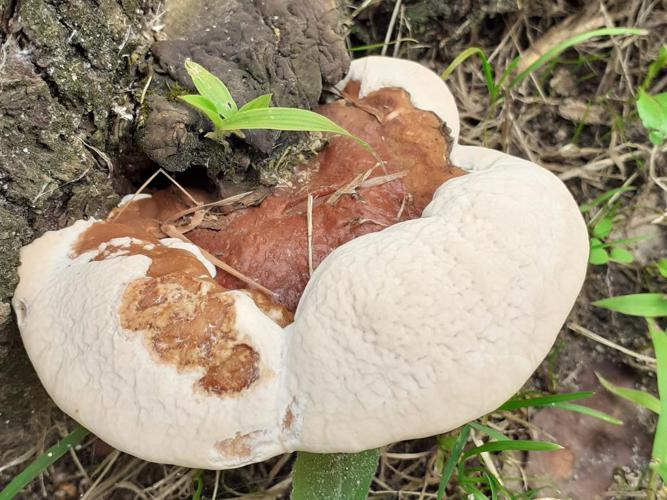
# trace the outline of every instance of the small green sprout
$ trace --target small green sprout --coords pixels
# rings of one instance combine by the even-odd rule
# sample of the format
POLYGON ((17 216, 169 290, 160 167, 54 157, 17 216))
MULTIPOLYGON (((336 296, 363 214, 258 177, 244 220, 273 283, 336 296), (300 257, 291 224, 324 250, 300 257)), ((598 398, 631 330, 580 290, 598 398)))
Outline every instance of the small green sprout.
POLYGON ((207 133, 206 137, 221 142, 231 133, 244 138, 242 130, 259 129, 290 131, 323 132, 336 134, 351 138, 370 152, 373 152, 368 143, 350 133, 326 117, 308 110, 282 107, 270 107, 272 94, 260 95, 239 108, 233 98, 229 90, 223 82, 200 65, 188 59, 184 65, 199 94, 179 96, 179 98, 205 115, 213 123, 214 131, 207 133))
MULTIPOLYGON (((615 205, 613 203, 601 211, 602 217, 599 218, 593 217, 593 223, 590 228, 590 246, 589 263, 593 265, 604 265, 610 262, 614 262, 622 264, 631 264, 634 260, 633 255, 625 247, 644 238, 637 238, 609 241, 606 239, 613 230, 614 222, 615 205)), ((611 201, 616 195, 635 189, 632 187, 620 187, 608 191, 589 202, 585 203, 580 206, 580 211, 585 214, 598 206, 611 201)))
POLYGON ((667 92, 665 92, 652 96, 640 88, 637 101, 637 109, 643 125, 648 130, 650 141, 655 145, 660 146, 667 138, 667 92))
POLYGON ((649 67, 646 77, 639 89, 636 105, 641 121, 649 133, 649 139, 655 145, 660 146, 667 138, 667 92, 654 95, 650 95, 647 91, 650 84, 659 71, 667 65, 667 46, 662 46, 656 59, 649 67))

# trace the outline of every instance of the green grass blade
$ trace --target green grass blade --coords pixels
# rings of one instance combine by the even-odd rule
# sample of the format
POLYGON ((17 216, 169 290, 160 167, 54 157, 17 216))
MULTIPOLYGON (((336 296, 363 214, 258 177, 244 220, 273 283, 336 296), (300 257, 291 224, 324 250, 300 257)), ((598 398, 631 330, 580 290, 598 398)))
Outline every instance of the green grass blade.
POLYGON ((548 407, 580 413, 603 421, 615 425, 623 425, 622 421, 611 416, 603 412, 581 405, 569 403, 553 403, 548 407))
POLYGON ((494 71, 484 51, 478 47, 470 47, 459 54, 447 67, 440 75, 443 80, 446 80, 453 72, 456 68, 469 58, 475 55, 479 56, 482 64, 482 70, 484 74, 486 85, 492 101, 495 101, 497 94, 497 88, 494 81, 494 71))
POLYGON ((510 439, 502 433, 488 426, 481 424, 477 422, 470 422, 468 425, 477 430, 499 441, 508 440, 510 439))
POLYGON ((663 481, 667 481, 667 452, 667 333, 660 330, 654 320, 648 320, 649 333, 653 343, 656 359, 658 392, 660 400, 660 413, 655 433, 652 454, 652 458, 658 463, 658 472, 661 476, 663 481))
POLYGON ((195 474, 193 478, 194 494, 193 492, 192 500, 201 500, 203 489, 203 470, 198 470, 195 474))
POLYGON ((643 90, 647 90, 653 80, 658 73, 663 68, 667 66, 667 46, 663 45, 659 50, 657 58, 650 64, 645 78, 640 87, 643 90))
POLYGON ((660 414, 660 401, 654 396, 645 391, 638 390, 615 385, 598 374, 595 374, 603 387, 610 392, 637 405, 644 407, 657 414, 660 414))
POLYGON ((237 112, 237 106, 229 90, 223 82, 200 65, 189 59, 185 63, 185 68, 199 93, 211 101, 214 105, 219 114, 226 118, 237 112))
POLYGON ((531 440, 510 440, 508 441, 499 441, 487 443, 467 451, 462 455, 462 459, 465 460, 469 458, 485 452, 521 451, 552 451, 562 449, 563 447, 555 443, 531 440))
POLYGON ((377 467, 379 456, 379 450, 370 450, 359 453, 353 454, 316 454, 298 451, 293 473, 293 481, 292 500, 316 500, 320 499, 341 500, 362 500, 367 497, 370 484, 377 467))
POLYGON ((27 485, 48 467, 58 460, 61 457, 72 447, 78 444, 89 434, 88 430, 78 425, 73 431, 38 457, 11 481, 0 493, 0 500, 9 500, 13 498, 27 485))
POLYGON ((188 104, 206 115, 216 128, 222 127, 222 119, 211 101, 205 97, 200 95, 184 95, 178 97, 188 104))
POLYGON ((498 496, 497 495, 497 485, 495 477, 488 473, 484 473, 484 476, 489 487, 489 488, 491 495, 491 500, 497 500, 498 496))
POLYGON ((580 206, 580 212, 585 213, 589 211, 593 208, 607 201, 611 198, 618 193, 622 193, 635 190, 635 187, 621 187, 610 190, 590 201, 585 203, 580 206))
POLYGON ((659 293, 640 293, 613 297, 592 302, 594 306, 607 309, 624 314, 633 316, 652 317, 650 318, 667 316, 667 296, 659 293))
POLYGON ((573 46, 584 42, 592 38, 603 36, 612 36, 631 35, 644 36, 648 34, 648 30, 632 28, 603 28, 576 35, 556 45, 550 49, 511 80, 507 87, 507 91, 518 85, 532 73, 547 63, 559 56, 564 51, 573 46))
POLYGON ((249 101, 241 107, 239 111, 243 111, 252 109, 256 109, 269 108, 273 93, 267 93, 269 94, 264 94, 257 97, 249 101))
POLYGON ((465 425, 462 429, 457 438, 443 469, 437 493, 437 500, 442 500, 446 487, 450 480, 454 470, 455 469, 469 436, 470 430, 469 426, 465 425))
POLYGON ((512 411, 520 408, 531 407, 538 407, 549 406, 555 403, 560 403, 573 401, 587 398, 592 396, 595 393, 588 391, 583 392, 577 392, 527 398, 515 398, 511 399, 500 407, 497 411, 512 411))
POLYGON ((353 135, 343 128, 324 116, 308 110, 278 107, 264 108, 239 111, 223 121, 222 130, 266 129, 275 130, 319 132, 326 132, 349 137, 370 151, 370 146, 363 140, 353 135))
POLYGON ((510 63, 503 72, 500 77, 498 81, 497 86, 499 89, 502 88, 505 82, 514 71, 520 62, 521 58, 520 56, 516 56, 510 63))

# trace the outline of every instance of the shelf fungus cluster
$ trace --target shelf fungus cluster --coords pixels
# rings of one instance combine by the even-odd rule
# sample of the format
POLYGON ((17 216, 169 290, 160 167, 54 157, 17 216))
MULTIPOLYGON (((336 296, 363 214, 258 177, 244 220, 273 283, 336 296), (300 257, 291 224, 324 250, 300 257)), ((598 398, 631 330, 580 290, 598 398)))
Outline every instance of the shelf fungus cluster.
POLYGON ((113 446, 147 460, 214 469, 237 467, 289 451, 352 452, 447 431, 495 409, 518 390, 547 354, 583 283, 588 252, 586 228, 574 201, 560 180, 533 163, 491 150, 458 145, 459 120, 454 100, 442 80, 425 68, 409 61, 372 57, 354 61, 348 78, 339 85, 343 98, 318 110, 371 144, 382 163, 348 138, 333 138, 317 156, 297 169, 293 177, 253 198, 252 206, 232 204, 243 197, 216 203, 200 192, 191 199, 174 189, 129 197, 103 221, 87 220, 45 235, 23 249, 14 306, 26 349, 45 388, 64 411, 113 446))

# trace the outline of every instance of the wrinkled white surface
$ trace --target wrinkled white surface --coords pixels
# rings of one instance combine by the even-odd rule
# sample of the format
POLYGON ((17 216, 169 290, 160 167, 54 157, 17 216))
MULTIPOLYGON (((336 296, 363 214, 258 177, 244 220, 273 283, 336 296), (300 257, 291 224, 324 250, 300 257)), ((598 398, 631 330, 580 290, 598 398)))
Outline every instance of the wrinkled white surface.
MULTIPOLYGON (((325 259, 313 275, 300 302, 294 323, 284 330, 269 320, 244 293, 234 292, 238 334, 261 353, 262 378, 237 396, 220 398, 192 391, 200 372, 182 372, 152 360, 139 333, 121 330, 117 311, 125 285, 145 274, 150 262, 146 256, 121 257, 93 263, 90 252, 73 260, 68 257, 74 239, 92 223, 80 221, 65 230, 46 234, 22 250, 21 280, 13 299, 22 336, 38 375, 54 400, 66 412, 111 445, 145 459, 202 468, 230 468, 296 449, 324 452, 357 451, 401 440, 445 432, 497 408, 520 388, 548 352, 583 283, 588 253, 587 231, 574 199, 554 175, 532 163, 488 149, 453 145, 452 162, 473 172, 445 183, 421 217, 348 242, 325 259), (220 441, 249 433, 252 455, 242 459, 223 458, 214 445, 220 441), (294 415, 291 430, 281 426, 288 407, 294 415)), ((386 85, 406 87, 416 106, 437 112, 458 136, 458 116, 450 92, 436 75, 413 62, 374 57, 353 61, 350 75, 362 81, 362 94, 386 85)))
POLYGON ((344 79, 336 85, 339 90, 343 89, 349 80, 361 81, 360 97, 364 97, 371 92, 386 87, 395 87, 402 88, 410 94, 412 103, 417 108, 436 113, 448 126, 454 142, 458 141, 460 127, 458 110, 453 96, 448 88, 439 76, 424 66, 416 62, 402 59, 378 56, 370 56, 364 58, 353 60, 348 73, 344 79))
POLYGON ((450 180, 440 188, 420 219, 400 223, 380 232, 362 236, 338 248, 317 268, 301 299, 293 327, 288 362, 292 392, 299 393, 303 415, 300 449, 319 452, 358 451, 409 438, 423 437, 450 430, 497 408, 523 385, 548 352, 576 298, 584 278, 588 251, 586 229, 576 204, 563 184, 551 173, 531 163, 498 153, 487 170, 450 180))
POLYGON ((147 460, 176 463, 186 466, 221 468, 233 467, 285 452, 276 429, 285 411, 277 375, 284 365, 282 343, 284 334, 278 326, 258 311, 251 299, 239 292, 227 292, 234 296, 237 319, 235 327, 241 340, 245 340, 260 354, 262 377, 239 397, 223 398, 214 397, 192 390, 203 373, 199 370, 178 372, 172 365, 156 362, 143 344, 143 334, 122 329, 118 312, 124 290, 131 281, 145 276, 151 260, 144 255, 126 256, 93 262, 94 252, 88 252, 72 260, 68 256, 73 244, 91 222, 80 221, 58 232, 49 232, 22 250, 21 280, 14 297, 15 309, 24 310, 19 325, 27 352, 47 391, 60 408, 111 445, 147 460), (252 460, 225 459, 214 447, 217 442, 253 432, 252 442, 261 444, 252 460))

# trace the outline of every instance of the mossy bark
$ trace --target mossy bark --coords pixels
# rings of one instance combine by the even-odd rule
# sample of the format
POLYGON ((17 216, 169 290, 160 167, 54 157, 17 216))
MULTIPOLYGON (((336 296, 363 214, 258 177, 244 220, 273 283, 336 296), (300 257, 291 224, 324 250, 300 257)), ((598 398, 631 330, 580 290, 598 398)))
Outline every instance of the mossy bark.
POLYGON ((113 149, 119 143, 123 127, 118 125, 120 109, 130 101, 127 90, 134 80, 133 69, 128 63, 136 52, 142 53, 149 48, 143 34, 143 9, 150 9, 150 4, 129 1, 117 2, 109 0, 76 0, 65 2, 42 0, 17 1, 1 0, 0 5, 0 418, 0 457, 5 459, 35 439, 32 424, 39 421, 51 404, 32 370, 17 333, 9 303, 16 283, 20 247, 47 230, 56 229, 82 217, 103 216, 117 201, 107 164, 95 151, 113 149), (116 130, 116 140, 110 132, 116 130))

